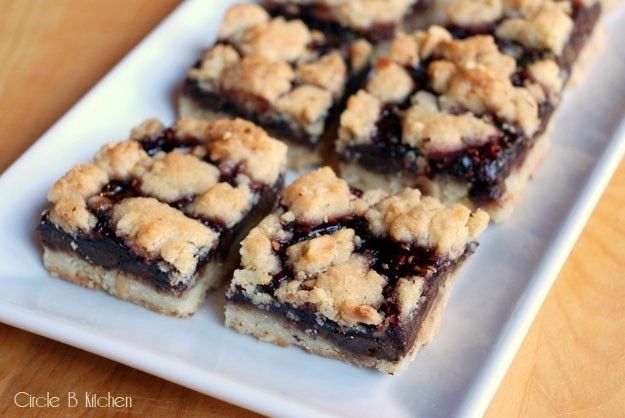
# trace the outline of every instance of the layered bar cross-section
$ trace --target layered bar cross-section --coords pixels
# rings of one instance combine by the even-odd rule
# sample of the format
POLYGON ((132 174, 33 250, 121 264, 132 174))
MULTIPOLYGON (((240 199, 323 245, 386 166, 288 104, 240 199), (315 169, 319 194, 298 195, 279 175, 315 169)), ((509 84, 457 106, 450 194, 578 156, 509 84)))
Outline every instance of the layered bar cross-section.
POLYGON ((282 188, 286 159, 286 146, 252 123, 241 120, 220 120, 209 122, 181 119, 168 129, 159 120, 149 119, 133 130, 129 140, 105 145, 90 163, 76 165, 52 186, 48 194, 50 207, 43 212, 38 229, 44 248, 44 265, 54 275, 91 288, 100 288, 111 294, 165 314, 182 317, 192 315, 202 304, 207 291, 220 285, 238 263, 237 247, 241 237, 271 210, 278 192, 282 188))
POLYGON ((236 330, 279 345, 296 345, 316 354, 340 359, 389 373, 399 371, 409 363, 419 348, 428 343, 438 327, 456 272, 477 247, 477 239, 488 224, 488 215, 483 211, 472 212, 460 204, 445 208, 436 198, 422 196, 418 190, 406 188, 392 194, 379 190, 362 191, 351 188, 329 168, 325 167, 304 175, 282 191, 277 210, 265 218, 241 243, 241 267, 236 270, 227 292, 226 325, 236 330))

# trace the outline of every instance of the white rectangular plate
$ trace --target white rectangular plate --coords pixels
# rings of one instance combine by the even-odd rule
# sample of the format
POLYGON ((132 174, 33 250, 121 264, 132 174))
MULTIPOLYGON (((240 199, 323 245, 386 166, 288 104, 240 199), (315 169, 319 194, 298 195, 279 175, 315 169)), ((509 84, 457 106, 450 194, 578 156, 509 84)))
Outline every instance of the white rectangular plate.
POLYGON ((544 298, 624 151, 625 130, 622 122, 625 105, 625 4, 605 15, 602 23, 610 32, 580 85, 570 85, 554 121, 551 150, 509 223, 488 230, 478 250, 457 281, 441 331, 431 346, 421 352, 406 373, 390 376, 307 354, 296 348, 279 348, 227 330, 223 324, 223 297, 220 291, 210 297, 204 307, 190 320, 171 319, 103 294, 50 278, 42 266, 40 246, 34 232, 49 186, 74 163, 88 160, 104 142, 126 138, 130 128, 146 117, 157 116, 170 123, 174 118, 172 95, 187 69, 213 40, 221 14, 230 2, 186 1, 59 121, 0 178, 0 281, 0 321, 79 347, 202 392, 273 416, 416 416, 431 417, 480 415, 485 409, 544 298))

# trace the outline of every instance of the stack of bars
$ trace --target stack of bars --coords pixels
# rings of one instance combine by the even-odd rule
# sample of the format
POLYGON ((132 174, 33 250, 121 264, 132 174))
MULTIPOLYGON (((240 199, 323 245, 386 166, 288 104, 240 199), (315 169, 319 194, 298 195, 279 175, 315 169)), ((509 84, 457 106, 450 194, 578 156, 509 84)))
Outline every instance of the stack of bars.
POLYGON ((546 151, 549 124, 574 65, 599 16, 601 5, 592 0, 266 0, 260 4, 237 4, 227 11, 215 42, 187 72, 178 105, 181 118, 169 129, 155 118, 132 130, 129 140, 103 146, 90 163, 77 165, 52 186, 39 226, 46 268, 54 275, 173 316, 188 317, 201 307, 207 291, 226 286, 226 326, 279 345, 298 345, 311 352, 392 373, 402 370, 437 330, 457 271, 478 247, 478 239, 491 220, 505 219, 546 151), (327 166, 308 172, 283 189, 287 166, 297 169, 333 163, 340 169, 340 178, 327 166))

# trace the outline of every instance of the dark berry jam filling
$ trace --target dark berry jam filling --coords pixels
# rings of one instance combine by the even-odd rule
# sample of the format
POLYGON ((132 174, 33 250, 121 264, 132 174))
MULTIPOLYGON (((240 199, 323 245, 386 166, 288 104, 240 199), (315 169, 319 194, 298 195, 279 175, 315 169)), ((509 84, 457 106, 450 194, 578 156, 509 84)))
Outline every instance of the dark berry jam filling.
MULTIPOLYGON (((256 291, 273 295, 281 283, 294 277, 294 273, 287 262, 286 250, 290 246, 319 236, 333 233, 341 229, 352 228, 360 239, 355 252, 364 256, 369 262, 370 267, 387 279, 383 292, 385 299, 380 309, 385 315, 385 321, 378 326, 368 325, 361 325, 357 327, 346 327, 329 320, 319 321, 315 306, 308 304, 301 306, 275 302, 265 307, 268 311, 282 317, 299 319, 292 325, 320 334, 345 350, 353 354, 393 361, 397 361, 407 354, 416 339, 421 323, 428 314, 440 286, 476 248, 476 243, 469 244, 460 258, 451 260, 429 249, 406 243, 399 243, 386 238, 379 238, 372 235, 364 218, 355 216, 347 216, 316 225, 297 223, 290 223, 283 227, 292 234, 292 239, 287 242, 273 242, 272 245, 284 268, 274 276, 272 282, 268 285, 257 287, 256 291), (419 276, 425 278, 424 302, 409 321, 400 321, 397 303, 394 296, 397 283, 401 277, 419 276)), ((240 288, 228 294, 228 298, 232 303, 253 304, 250 299, 240 288)))

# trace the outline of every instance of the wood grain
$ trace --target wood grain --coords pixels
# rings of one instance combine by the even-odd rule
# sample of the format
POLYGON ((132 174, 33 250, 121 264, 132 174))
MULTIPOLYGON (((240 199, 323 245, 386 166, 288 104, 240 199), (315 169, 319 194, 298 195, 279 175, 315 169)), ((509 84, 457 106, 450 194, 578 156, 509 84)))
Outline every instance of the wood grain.
MULTIPOLYGON (((625 321, 625 229, 625 164, 621 164, 539 314, 487 412, 487 417, 540 416, 556 417, 625 416, 625 321)), ((176 6, 176 0, 23 0, 0 0, 0 133, 0 170, 4 170, 152 28, 176 6)), ((14 406, 13 397, 19 390, 33 393, 110 392, 133 396, 133 408, 112 411, 115 415, 182 416, 254 416, 247 411, 86 352, 4 325, 0 325, 0 416, 23 416, 25 411, 14 406)), ((103 411, 61 409, 36 410, 40 416, 99 415, 103 411)))

